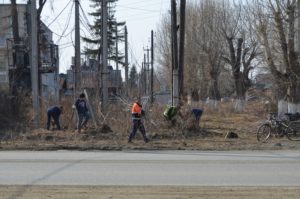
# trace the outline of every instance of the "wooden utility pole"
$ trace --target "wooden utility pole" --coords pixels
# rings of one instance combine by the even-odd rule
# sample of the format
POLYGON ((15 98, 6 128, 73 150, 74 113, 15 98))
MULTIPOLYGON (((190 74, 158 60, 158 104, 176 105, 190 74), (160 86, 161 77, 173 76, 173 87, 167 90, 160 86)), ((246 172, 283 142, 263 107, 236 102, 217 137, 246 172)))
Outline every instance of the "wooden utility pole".
POLYGON ((186 0, 181 0, 180 3, 180 34, 179 53, 179 100, 183 98, 184 92, 184 58, 185 40, 185 16, 186 4, 186 0))
POLYGON ((108 15, 107 4, 107 0, 102 0, 101 3, 101 7, 102 11, 101 15, 102 25, 102 35, 101 39, 102 47, 102 109, 105 113, 108 102, 108 58, 108 44, 107 25, 108 15))
POLYGON ((74 78, 75 83, 74 92, 74 97, 76 100, 76 96, 79 94, 80 90, 80 75, 81 77, 80 70, 81 63, 80 42, 80 30, 79 11, 79 0, 75 0, 75 64, 74 73, 75 71, 74 78))
POLYGON ((115 23, 116 27, 116 33, 115 31, 116 37, 116 44, 115 49, 116 47, 116 53, 115 51, 116 55, 116 70, 118 71, 119 70, 118 63, 119 59, 118 54, 118 38, 119 40, 118 35, 118 23, 117 22, 115 23))
POLYGON ((14 42, 15 44, 19 44, 20 40, 19 34, 19 30, 18 15, 16 0, 11 0, 11 7, 12 23, 13 34, 14 42))
POLYGON ((145 83, 144 78, 144 62, 142 62, 142 66, 140 74, 140 82, 141 90, 140 88, 141 92, 140 90, 140 96, 144 95, 144 87, 145 83))
POLYGON ((125 26, 125 93, 127 97, 128 93, 128 84, 129 86, 128 79, 128 69, 129 65, 128 60, 128 35, 127 26, 125 26))
POLYGON ((30 15, 31 27, 31 42, 30 40, 31 46, 31 54, 30 58, 31 74, 31 81, 32 93, 33 113, 33 126, 36 128, 40 127, 39 126, 40 112, 39 95, 38 97, 39 90, 38 81, 38 57, 37 28, 37 17, 36 2, 35 0, 31 0, 30 5, 31 11, 30 15))
POLYGON ((179 104, 179 76, 178 57, 178 51, 177 32, 177 17, 176 4, 176 0, 171 0, 171 30, 172 38, 171 45, 173 62, 173 74, 172 91, 173 89, 172 96, 172 105, 174 106, 178 106, 179 104))
POLYGON ((147 67, 146 54, 144 54, 144 64, 143 62, 144 68, 143 74, 144 88, 144 95, 147 95, 147 88, 148 84, 147 79, 147 67))
POLYGON ((150 92, 150 73, 149 75, 150 69, 150 50, 148 47, 145 49, 143 50, 146 51, 147 55, 146 53, 145 67, 147 87, 146 88, 146 93, 144 93, 148 96, 150 92))
POLYGON ((297 0, 297 10, 298 14, 297 23, 297 30, 296 28, 297 32, 297 45, 296 43, 297 47, 297 51, 300 52, 300 16, 299 18, 300 14, 300 0, 297 0))
MULTIPOLYGON (((13 96, 17 95, 17 85, 19 82, 18 74, 20 67, 24 67, 23 66, 21 63, 20 65, 20 48, 19 43, 20 45, 19 28, 18 18, 17 5, 16 0, 11 0, 11 8, 12 26, 13 38, 14 42, 14 46, 13 46, 15 54, 15 58, 13 63, 15 68, 14 69, 10 75, 10 89, 11 93, 13 96)), ((25 56, 21 56, 22 57, 24 57, 25 56)))
POLYGON ((154 63, 154 33, 152 29, 151 34, 151 79, 150 77, 151 81, 150 79, 151 88, 150 92, 151 96, 151 103, 155 102, 154 101, 154 92, 153 94, 154 87, 153 89, 154 85, 154 67, 153 69, 154 63))

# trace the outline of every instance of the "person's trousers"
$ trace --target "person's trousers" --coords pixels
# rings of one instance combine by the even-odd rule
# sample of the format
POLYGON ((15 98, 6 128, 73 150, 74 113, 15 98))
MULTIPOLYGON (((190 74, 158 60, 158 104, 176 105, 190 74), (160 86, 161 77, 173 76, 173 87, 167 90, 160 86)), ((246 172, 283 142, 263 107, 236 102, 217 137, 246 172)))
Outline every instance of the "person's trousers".
POLYGON ((51 113, 48 112, 47 115, 47 130, 51 129, 50 128, 51 120, 52 117, 59 131, 61 128, 60 127, 59 120, 57 118, 53 117, 51 113))
POLYGON ((133 127, 130 135, 129 136, 128 140, 130 143, 133 138, 134 138, 137 131, 139 129, 142 135, 145 142, 149 141, 148 140, 148 138, 146 136, 145 129, 143 124, 141 120, 133 120, 133 127))
POLYGON ((89 119, 89 114, 87 113, 80 113, 82 114, 78 114, 78 118, 77 129, 79 130, 85 125, 86 125, 89 119))

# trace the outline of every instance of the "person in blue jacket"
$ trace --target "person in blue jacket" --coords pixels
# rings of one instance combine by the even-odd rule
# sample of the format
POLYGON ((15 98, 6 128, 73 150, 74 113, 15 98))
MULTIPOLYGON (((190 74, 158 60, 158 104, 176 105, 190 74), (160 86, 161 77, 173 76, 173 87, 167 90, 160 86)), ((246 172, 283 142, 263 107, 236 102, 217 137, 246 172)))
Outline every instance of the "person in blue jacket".
POLYGON ((86 125, 89 119, 89 112, 87 106, 85 95, 83 92, 81 95, 80 93, 79 99, 76 100, 75 105, 77 111, 78 117, 77 130, 80 134, 82 127, 86 125))
POLYGON ((50 128, 51 118, 53 118, 54 122, 57 127, 58 130, 62 130, 61 129, 59 121, 59 118, 60 116, 63 112, 63 106, 51 106, 53 107, 49 107, 47 111, 47 130, 51 129, 50 128))

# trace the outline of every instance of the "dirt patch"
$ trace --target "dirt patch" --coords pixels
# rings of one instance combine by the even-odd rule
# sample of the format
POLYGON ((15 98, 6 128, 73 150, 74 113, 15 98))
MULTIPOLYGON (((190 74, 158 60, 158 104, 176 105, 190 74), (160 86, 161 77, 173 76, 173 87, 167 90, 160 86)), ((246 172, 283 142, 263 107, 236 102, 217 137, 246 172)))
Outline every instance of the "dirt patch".
POLYGON ((27 199, 56 198, 54 199, 80 199, 84 198, 95 199, 109 198, 120 199, 141 199, 139 198, 148 199, 172 199, 176 198, 185 199, 197 199, 201 198, 210 199, 240 199, 238 198, 249 199, 257 198, 264 199, 298 199, 300 194, 300 187, 192 187, 170 186, 139 186, 135 187, 127 186, 0 186, 0 198, 5 199, 14 199, 18 198, 27 199))

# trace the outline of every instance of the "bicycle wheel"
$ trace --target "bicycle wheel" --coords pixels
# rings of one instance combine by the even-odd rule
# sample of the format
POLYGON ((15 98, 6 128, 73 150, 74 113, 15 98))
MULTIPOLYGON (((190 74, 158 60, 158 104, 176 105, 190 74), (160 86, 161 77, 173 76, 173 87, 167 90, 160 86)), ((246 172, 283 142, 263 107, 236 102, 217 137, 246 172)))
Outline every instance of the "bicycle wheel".
POLYGON ((287 128, 285 132, 285 134, 289 140, 294 141, 300 141, 300 123, 298 122, 291 122, 287 128))
POLYGON ((263 124, 258 128, 257 133, 257 140, 263 142, 267 141, 267 140, 270 136, 271 132, 271 128, 270 124, 266 124, 268 123, 264 124, 263 124))

